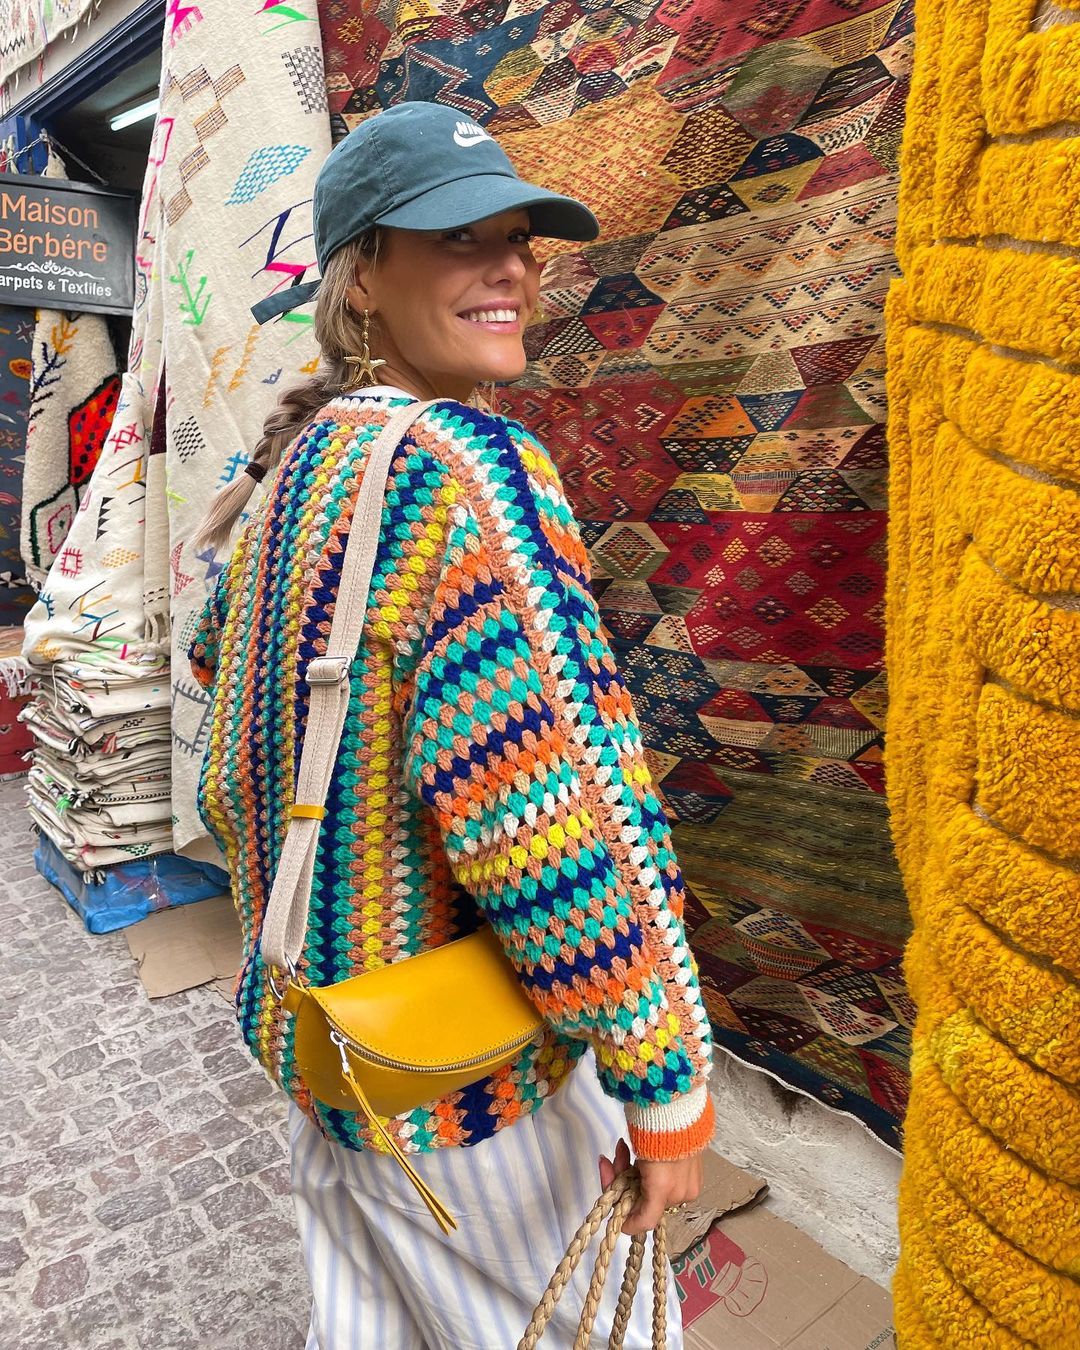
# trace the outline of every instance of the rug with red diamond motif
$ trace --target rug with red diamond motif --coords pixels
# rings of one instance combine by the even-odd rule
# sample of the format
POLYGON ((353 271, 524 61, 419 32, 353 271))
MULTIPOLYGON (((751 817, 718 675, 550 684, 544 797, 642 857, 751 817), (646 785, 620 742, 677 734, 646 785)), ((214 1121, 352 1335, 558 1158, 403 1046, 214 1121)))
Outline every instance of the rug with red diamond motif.
POLYGON ((448 103, 498 136, 524 176, 588 200, 604 229, 595 245, 542 244, 544 315, 528 332, 530 371, 505 401, 552 448, 590 551, 597 595, 643 726, 651 764, 678 825, 680 859, 695 897, 688 916, 719 1045, 860 1121, 894 1145, 904 1102, 911 1014, 898 967, 908 921, 887 832, 883 797, 883 612, 886 500, 883 302, 892 275, 898 151, 912 51, 913 0, 810 0, 779 7, 765 0, 642 0, 638 3, 411 0, 396 10, 331 0, 319 6, 335 138, 378 109, 406 98, 448 103))
POLYGON ((23 489, 21 547, 27 573, 40 590, 54 562, 60 557, 81 499, 105 444, 119 400, 121 381, 107 323, 101 316, 39 310, 32 349, 32 368, 23 489))

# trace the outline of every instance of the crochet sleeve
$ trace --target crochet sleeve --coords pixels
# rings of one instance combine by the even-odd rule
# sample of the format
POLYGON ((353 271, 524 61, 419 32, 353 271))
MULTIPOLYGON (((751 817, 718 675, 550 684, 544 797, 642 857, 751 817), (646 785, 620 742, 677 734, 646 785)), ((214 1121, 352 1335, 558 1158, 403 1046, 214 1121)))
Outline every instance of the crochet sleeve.
POLYGON ((517 424, 486 418, 487 445, 470 466, 452 468, 443 497, 446 528, 433 561, 431 601, 405 716, 407 778, 438 822, 452 871, 484 910, 530 996, 557 1031, 593 1044, 604 1090, 624 1103, 634 1152, 647 1160, 684 1158, 706 1147, 712 1134, 713 1110, 706 1086, 711 1057, 709 1025, 682 920, 684 889, 663 810, 654 792, 631 699, 601 628, 580 536, 550 458, 517 424))
POLYGON ((194 636, 188 648, 188 658, 194 678, 206 690, 212 689, 217 672, 220 638, 224 625, 226 607, 224 587, 228 569, 223 568, 213 589, 208 594, 197 623, 194 636))

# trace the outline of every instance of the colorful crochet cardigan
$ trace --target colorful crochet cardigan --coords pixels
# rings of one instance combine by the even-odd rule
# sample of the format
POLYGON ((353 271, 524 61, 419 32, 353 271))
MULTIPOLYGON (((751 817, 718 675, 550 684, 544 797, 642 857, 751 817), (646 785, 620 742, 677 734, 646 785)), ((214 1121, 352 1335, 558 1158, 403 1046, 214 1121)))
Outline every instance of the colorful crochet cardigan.
MULTIPOLYGON (((643 1159, 679 1158, 704 1148, 711 1135, 710 1030, 682 921, 683 886, 661 805, 654 794, 631 701, 600 627, 583 544, 551 459, 522 425, 449 401, 422 415, 390 469, 364 636, 351 672, 352 701, 320 836, 302 972, 311 984, 333 983, 449 941, 489 920, 549 1026, 510 1066, 390 1123, 407 1151, 476 1143, 543 1104, 591 1044, 603 1088, 625 1104, 631 1143, 643 1159)), ((368 449, 397 399, 386 395, 333 400, 290 448, 207 603, 190 655, 196 676, 210 694, 210 733, 201 782, 202 817, 228 859, 246 945, 235 1000, 244 1039, 265 1068, 333 1140, 356 1149, 372 1143, 362 1118, 312 1101, 294 1069, 291 1020, 270 997, 258 949, 260 925, 291 806, 307 703, 305 664, 325 649, 352 512, 368 449)))

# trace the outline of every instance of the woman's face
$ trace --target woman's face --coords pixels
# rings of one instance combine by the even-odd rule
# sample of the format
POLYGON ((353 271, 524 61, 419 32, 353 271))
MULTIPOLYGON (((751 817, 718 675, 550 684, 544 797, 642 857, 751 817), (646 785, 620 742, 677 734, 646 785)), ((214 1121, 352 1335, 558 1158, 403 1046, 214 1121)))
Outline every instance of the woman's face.
POLYGON ((536 307, 540 270, 531 250, 528 212, 513 210, 455 230, 432 232, 385 228, 375 266, 363 263, 348 298, 353 309, 372 313, 371 355, 388 363, 377 374, 385 383, 406 384, 414 392, 467 399, 478 384, 490 381, 506 382, 520 378, 526 366, 523 332, 536 307))

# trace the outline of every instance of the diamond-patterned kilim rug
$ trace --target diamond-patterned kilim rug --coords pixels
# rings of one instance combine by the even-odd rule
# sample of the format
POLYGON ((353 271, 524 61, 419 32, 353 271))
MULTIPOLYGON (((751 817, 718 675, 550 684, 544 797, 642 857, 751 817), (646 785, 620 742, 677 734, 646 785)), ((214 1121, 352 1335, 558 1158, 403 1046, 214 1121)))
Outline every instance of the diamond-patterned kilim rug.
POLYGON ((553 449, 590 549, 597 595, 642 722, 653 770, 675 817, 681 861, 692 891, 690 926, 719 1043, 742 1059, 856 1117, 893 1145, 905 1097, 911 1015, 898 965, 907 923, 881 798, 885 686, 882 671, 886 488, 882 304, 891 277, 899 142, 913 41, 911 0, 727 0, 554 0, 406 0, 369 6, 353 0, 319 4, 335 137, 381 107, 409 97, 448 103, 496 134, 524 175, 587 199, 604 227, 596 245, 544 245, 543 317, 529 330, 530 372, 505 401, 553 449))

